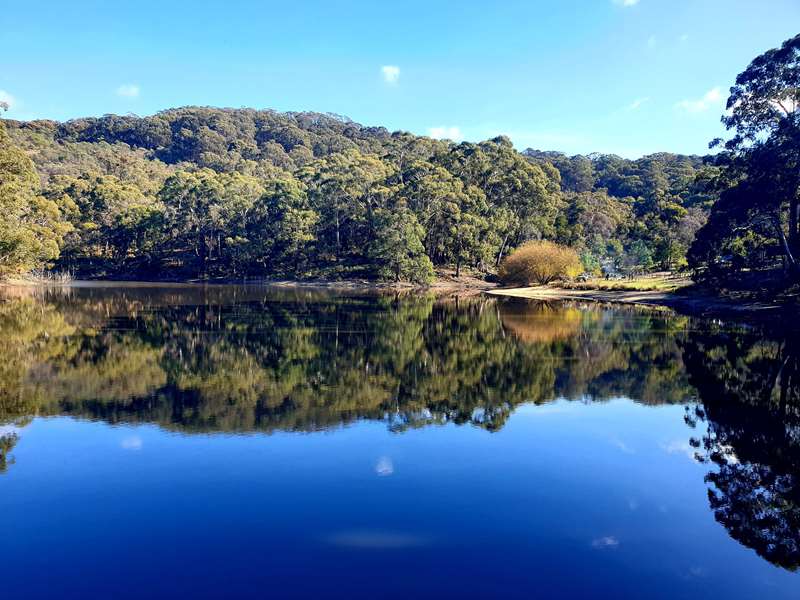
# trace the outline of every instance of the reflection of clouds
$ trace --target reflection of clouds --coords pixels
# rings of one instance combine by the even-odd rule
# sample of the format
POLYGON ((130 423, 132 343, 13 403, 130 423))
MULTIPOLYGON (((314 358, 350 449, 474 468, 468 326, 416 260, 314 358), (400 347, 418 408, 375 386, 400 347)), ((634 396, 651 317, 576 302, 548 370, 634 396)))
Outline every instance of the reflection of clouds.
POLYGON ((614 536, 605 536, 592 540, 591 544, 593 548, 600 549, 608 549, 617 548, 619 545, 619 540, 614 536))
POLYGON ((718 445, 718 451, 728 464, 739 464, 739 460, 735 452, 734 448, 730 445, 718 445))
POLYGON ((120 444, 122 449, 129 450, 140 450, 143 445, 142 439, 138 436, 130 436, 123 439, 120 444))
POLYGON ((629 454, 634 454, 636 451, 632 448, 631 448, 621 440, 615 437, 610 440, 612 444, 623 452, 629 454))
POLYGON ((378 476, 391 476, 394 472, 394 466, 391 458, 386 456, 380 457, 375 466, 375 471, 378 476))
POLYGON ((406 533, 376 530, 355 530, 335 533, 326 538, 327 543, 337 547, 359 549, 400 549, 423 546, 428 544, 429 540, 423 536, 406 533))
POLYGON ((665 444, 661 444, 661 448, 668 454, 684 454, 691 459, 695 461, 695 451, 686 440, 673 440, 665 444))

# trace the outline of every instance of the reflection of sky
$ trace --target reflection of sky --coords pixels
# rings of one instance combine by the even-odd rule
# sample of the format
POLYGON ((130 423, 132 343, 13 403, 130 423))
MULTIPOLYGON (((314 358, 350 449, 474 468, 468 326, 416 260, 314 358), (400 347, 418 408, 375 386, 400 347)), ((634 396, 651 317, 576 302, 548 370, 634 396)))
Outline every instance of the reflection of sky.
POLYGON ((4 588, 10 597, 31 598, 68 596, 131 598, 153 597, 153 589, 168 597, 208 596, 211 590, 224 589, 231 597, 253 595, 331 597, 435 596, 440 597, 498 597, 498 591, 520 590, 520 597, 585 597, 588 590, 615 590, 615 597, 673 598, 701 596, 709 590, 722 599, 771 597, 793 599, 799 577, 775 568, 730 538, 709 511, 704 475, 709 467, 686 459, 684 451, 669 452, 672 442, 703 433, 685 426, 682 406, 649 407, 617 399, 595 404, 561 401, 547 406, 522 405, 499 432, 454 425, 390 432, 383 423, 365 422, 329 431, 305 434, 275 433, 271 435, 179 434, 151 426, 119 426, 60 418, 37 419, 21 433, 15 464, 0 479, 5 528, 0 540, 4 588))
POLYGON ((0 424, 0 437, 15 434, 19 434, 22 428, 18 426, 11 424, 0 424))

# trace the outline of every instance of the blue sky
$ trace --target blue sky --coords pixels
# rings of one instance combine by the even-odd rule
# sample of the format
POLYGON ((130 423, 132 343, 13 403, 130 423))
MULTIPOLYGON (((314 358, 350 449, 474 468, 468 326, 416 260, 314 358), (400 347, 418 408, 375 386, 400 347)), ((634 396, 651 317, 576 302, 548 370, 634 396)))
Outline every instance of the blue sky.
POLYGON ((109 113, 151 114, 166 108, 191 104, 336 112, 366 124, 473 141, 508 134, 518 148, 554 149, 571 153, 612 152, 631 157, 657 151, 704 153, 709 140, 723 133, 719 121, 728 87, 752 58, 800 31, 799 0, 584 0, 448 2, 406 0, 402 2, 270 1, 44 1, 0 0, 0 98, 12 101, 7 118, 68 118, 109 113))

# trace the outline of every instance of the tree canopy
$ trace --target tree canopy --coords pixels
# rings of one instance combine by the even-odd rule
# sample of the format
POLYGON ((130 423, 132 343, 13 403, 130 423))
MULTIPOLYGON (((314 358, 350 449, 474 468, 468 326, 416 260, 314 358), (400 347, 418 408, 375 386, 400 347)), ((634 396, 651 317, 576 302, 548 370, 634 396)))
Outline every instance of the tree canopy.
MULTIPOLYGON (((721 120, 734 135, 724 144, 725 150, 720 160, 724 168, 714 183, 720 193, 720 200, 712 207, 709 221, 699 232, 689 254, 690 263, 700 274, 714 277, 737 276, 745 269, 752 271, 773 269, 779 261, 789 279, 796 279, 800 273, 798 262, 800 255, 800 110, 800 34, 755 58, 747 68, 738 75, 727 102, 728 113, 721 120)), ((713 145, 721 144, 722 140, 714 140, 713 145)))
POLYGON ((660 154, 633 161, 607 155, 568 157, 554 152, 516 151, 508 138, 458 144, 357 124, 341 116, 315 113, 282 113, 266 110, 183 107, 146 117, 109 115, 68 121, 7 121, 3 147, 20 175, 4 188, 3 201, 13 206, 17 252, 8 252, 6 272, 49 266, 81 276, 173 279, 196 278, 350 277, 428 281, 434 268, 491 272, 512 250, 531 240, 550 240, 576 248, 586 270, 629 271, 680 266, 696 229, 704 222, 709 202, 697 183, 715 169, 709 159, 660 154))

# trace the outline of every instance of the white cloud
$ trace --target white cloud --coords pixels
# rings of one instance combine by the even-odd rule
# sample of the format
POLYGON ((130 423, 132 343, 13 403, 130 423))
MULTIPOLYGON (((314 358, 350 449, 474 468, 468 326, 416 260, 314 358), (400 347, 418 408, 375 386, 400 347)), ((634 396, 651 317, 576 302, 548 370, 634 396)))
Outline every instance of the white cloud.
POLYGON ((119 86, 116 90, 116 95, 127 98, 135 98, 139 97, 140 93, 140 87, 135 84, 124 84, 119 86))
POLYGON ((393 65, 385 65, 381 67, 382 76, 385 82, 391 84, 397 84, 399 80, 400 74, 400 67, 393 65))
POLYGON ((723 101, 722 91, 719 87, 715 87, 704 94, 702 98, 695 100, 690 100, 686 99, 677 103, 676 107, 689 113, 697 113, 705 111, 713 107, 717 107, 721 105, 723 101))
POLYGON ((123 439, 120 444, 122 449, 129 450, 141 450, 143 443, 142 439, 138 436, 131 436, 123 439))
POLYGON ((627 106, 627 110, 636 110, 640 108, 643 104, 649 101, 649 97, 636 98, 632 103, 627 106))
POLYGON ((613 0, 613 3, 618 6, 626 7, 630 7, 634 6, 638 4, 639 0, 613 0))
POLYGON ((16 98, 9 93, 3 90, 0 90, 0 103, 5 103, 10 111, 17 103, 16 98))
POLYGON ((459 127, 455 126, 442 126, 438 127, 433 127, 428 129, 429 136, 435 139, 448 139, 454 141, 459 141, 463 139, 463 135, 459 127))

